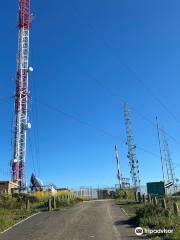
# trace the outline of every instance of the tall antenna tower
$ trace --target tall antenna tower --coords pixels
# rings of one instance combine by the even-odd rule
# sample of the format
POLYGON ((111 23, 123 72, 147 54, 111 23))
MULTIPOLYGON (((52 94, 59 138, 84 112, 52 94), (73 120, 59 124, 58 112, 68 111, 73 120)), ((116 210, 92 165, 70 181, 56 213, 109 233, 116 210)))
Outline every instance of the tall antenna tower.
POLYGON ((121 177, 122 179, 122 177, 120 173, 120 166, 118 152, 118 148, 116 144, 115 146, 115 156, 117 164, 117 177, 119 185, 119 190, 121 187, 122 181, 121 177))
POLYGON ((161 143, 161 136, 159 124, 157 115, 156 117, 156 123, 157 127, 158 139, 159 148, 161 161, 162 174, 163 178, 163 182, 165 183, 165 179, 164 166, 163 153, 161 143))
POLYGON ((18 42, 17 65, 16 83, 15 104, 15 115, 14 124, 13 149, 12 172, 12 181, 17 183, 20 191, 24 191, 26 186, 25 173, 26 151, 26 130, 32 126, 28 121, 28 99, 29 95, 28 86, 28 72, 33 70, 29 65, 29 32, 31 19, 30 10, 30 0, 19 0, 18 3, 19 3, 18 26, 19 31, 18 36, 18 42))
POLYGON ((128 147, 128 154, 127 156, 129 160, 130 167, 130 171, 132 182, 134 188, 140 191, 140 187, 139 170, 139 166, 138 161, 136 157, 136 146, 135 144, 133 132, 131 119, 131 115, 129 107, 127 103, 125 103, 124 106, 124 115, 126 131, 127 142, 126 143, 128 147))
POLYGON ((130 178, 123 177, 122 171, 120 171, 120 163, 119 159, 118 148, 116 144, 115 147, 115 157, 117 165, 117 173, 118 185, 119 189, 121 189, 130 188, 129 179, 130 178))
POLYGON ((173 164, 169 148, 168 140, 165 131, 161 128, 160 127, 158 122, 158 118, 156 115, 157 129, 158 133, 158 137, 160 152, 162 168, 163 178, 164 183, 166 188, 169 188, 170 192, 173 187, 173 192, 176 192, 177 188, 176 182, 177 180, 175 177, 175 170, 174 172, 173 164))
POLYGON ((175 174, 173 166, 173 164, 169 148, 169 146, 167 138, 164 132, 165 131, 162 131, 163 145, 164 155, 164 159, 166 168, 167 176, 167 184, 172 184, 172 185, 170 188, 171 191, 171 188, 172 187, 174 194, 176 191, 176 181, 175 174))

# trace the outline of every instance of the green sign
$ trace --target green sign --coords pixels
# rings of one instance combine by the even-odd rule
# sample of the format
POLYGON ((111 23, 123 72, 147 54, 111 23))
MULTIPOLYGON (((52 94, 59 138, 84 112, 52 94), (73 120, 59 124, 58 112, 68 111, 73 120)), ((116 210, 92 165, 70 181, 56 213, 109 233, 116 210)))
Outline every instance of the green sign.
POLYGON ((165 195, 165 189, 164 182, 160 181, 161 182, 151 182, 147 183, 147 193, 151 195, 165 195))

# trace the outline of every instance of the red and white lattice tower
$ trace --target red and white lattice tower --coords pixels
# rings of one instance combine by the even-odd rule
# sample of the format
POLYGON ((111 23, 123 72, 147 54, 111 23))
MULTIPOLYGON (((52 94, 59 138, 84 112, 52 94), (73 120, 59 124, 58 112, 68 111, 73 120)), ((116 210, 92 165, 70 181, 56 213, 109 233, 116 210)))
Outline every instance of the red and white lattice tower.
POLYGON ((26 186, 25 174, 26 152, 26 132, 29 127, 30 129, 30 123, 28 123, 28 100, 29 96, 28 85, 28 78, 29 66, 29 40, 30 18, 31 18, 30 13, 30 0, 19 0, 19 14, 18 27, 19 31, 18 38, 18 42, 17 65, 16 83, 15 104, 15 116, 14 125, 13 148, 12 172, 12 181, 18 183, 20 191, 24 190, 26 186))
POLYGON ((115 157, 117 165, 117 177, 119 185, 119 189, 121 188, 122 182, 122 178, 121 180, 122 177, 120 171, 120 165, 119 161, 118 148, 116 144, 115 146, 115 157))

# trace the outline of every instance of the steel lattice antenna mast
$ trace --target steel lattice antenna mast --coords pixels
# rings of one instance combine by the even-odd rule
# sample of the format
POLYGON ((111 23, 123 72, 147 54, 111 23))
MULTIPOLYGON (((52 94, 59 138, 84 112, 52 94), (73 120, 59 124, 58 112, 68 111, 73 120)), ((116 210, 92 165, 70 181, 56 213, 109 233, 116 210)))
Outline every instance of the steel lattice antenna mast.
POLYGON ((124 115, 126 131, 127 142, 126 143, 128 147, 128 154, 127 156, 129 160, 130 168, 131 169, 130 171, 133 187, 140 191, 140 187, 139 170, 139 166, 138 161, 136 157, 136 147, 134 139, 132 127, 130 110, 129 107, 127 103, 125 103, 124 106, 124 115))
POLYGON ((26 130, 31 127, 29 122, 28 124, 28 99, 29 95, 28 86, 28 74, 29 70, 33 70, 29 66, 29 41, 30 17, 31 19, 30 12, 30 0, 19 0, 19 17, 18 26, 19 30, 18 39, 17 67, 16 82, 15 105, 15 116, 14 125, 13 148, 12 172, 12 180, 18 184, 20 191, 24 190, 26 186, 25 175, 26 149, 26 130))
POLYGON ((175 172, 173 166, 173 164, 169 148, 168 139, 167 139, 165 131, 161 128, 158 121, 158 117, 156 115, 157 128, 158 136, 158 140, 159 144, 161 161, 163 177, 163 180, 165 184, 165 186, 168 186, 168 188, 173 187, 173 191, 176 192, 177 188, 176 183, 175 172), (166 175, 165 173, 166 171, 166 175))
POLYGON ((169 147, 168 141, 164 131, 162 131, 162 138, 163 144, 164 156, 164 160, 166 168, 167 176, 167 183, 172 183, 172 187, 174 192, 176 192, 176 181, 175 174, 173 166, 173 164, 170 152, 169 147))
POLYGON ((117 177, 119 185, 119 190, 121 187, 122 181, 120 171, 120 165, 119 161, 118 150, 117 145, 115 145, 115 156, 117 164, 117 177))
POLYGON ((157 127, 158 139, 159 149, 160 153, 161 165, 162 171, 163 181, 165 184, 165 180, 164 167, 164 162, 162 149, 161 138, 160 129, 157 115, 156 117, 156 123, 157 127))

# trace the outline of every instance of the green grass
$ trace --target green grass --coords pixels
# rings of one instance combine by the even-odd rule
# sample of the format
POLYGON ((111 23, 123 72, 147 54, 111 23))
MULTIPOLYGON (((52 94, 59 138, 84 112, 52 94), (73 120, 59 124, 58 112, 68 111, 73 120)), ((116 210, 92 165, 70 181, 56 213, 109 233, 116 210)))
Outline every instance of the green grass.
POLYGON ((140 204, 134 201, 129 201, 125 200, 121 201, 123 200, 119 201, 117 201, 117 204, 121 206, 120 207, 124 209, 128 215, 129 217, 133 217, 136 216, 136 210, 144 206, 143 204, 140 204))
MULTIPOLYGON (((164 234, 158 235, 159 239, 170 239, 175 239, 179 240, 180 238, 180 217, 175 215, 172 210, 173 209, 164 209, 160 206, 155 206, 151 204, 148 204, 136 210, 136 214, 135 218, 138 226, 149 229, 171 229, 175 230, 173 234, 164 234)), ((153 236, 157 236, 157 234, 153 236)))
POLYGON ((68 207, 72 206, 76 203, 80 201, 77 199, 70 199, 68 200, 59 200, 61 201, 57 200, 56 205, 57 209, 59 209, 63 207, 68 207))
POLYGON ((145 204, 141 203, 137 203, 133 200, 129 201, 125 200, 117 200, 117 204, 127 212, 131 219, 135 222, 137 226, 140 226, 145 229, 174 229, 174 230, 173 234, 160 234, 150 235, 148 236, 152 238, 150 239, 165 240, 179 240, 180 238, 180 216, 176 216, 174 213, 172 205, 172 201, 177 201, 175 202, 179 203, 179 199, 169 198, 166 199, 167 203, 167 209, 163 209, 160 203, 160 201, 157 206, 152 205, 154 204, 147 203, 145 204))
POLYGON ((26 206, 24 196, 21 196, 21 197, 17 195, 13 196, 3 195, 5 196, 0 196, 0 232, 4 231, 4 230, 20 221, 25 218, 26 218, 34 213, 38 212, 38 210, 37 205, 38 207, 40 203, 32 203, 32 206, 30 210, 28 211, 26 210, 26 206))
MULTIPOLYGON (((42 211, 47 211, 48 209, 48 204, 47 199, 45 200, 40 200, 34 197, 27 195, 22 195, 17 194, 13 196, 6 195, 2 196, 0 196, 0 232, 2 232, 11 226, 28 217, 35 213, 42 211), (30 208, 28 211, 26 208, 26 202, 28 198, 30 202, 30 208)), ((70 199, 68 200, 56 200, 56 207, 58 207, 54 210, 60 210, 60 209, 65 207, 69 207, 73 205, 77 202, 81 200, 77 199, 70 199)), ((53 205, 53 200, 52 203, 53 205)))
POLYGON ((26 209, 6 209, 0 208, 0 232, 4 231, 4 230, 18 222, 27 217, 31 215, 36 212, 34 209, 29 211, 26 211, 26 209))

